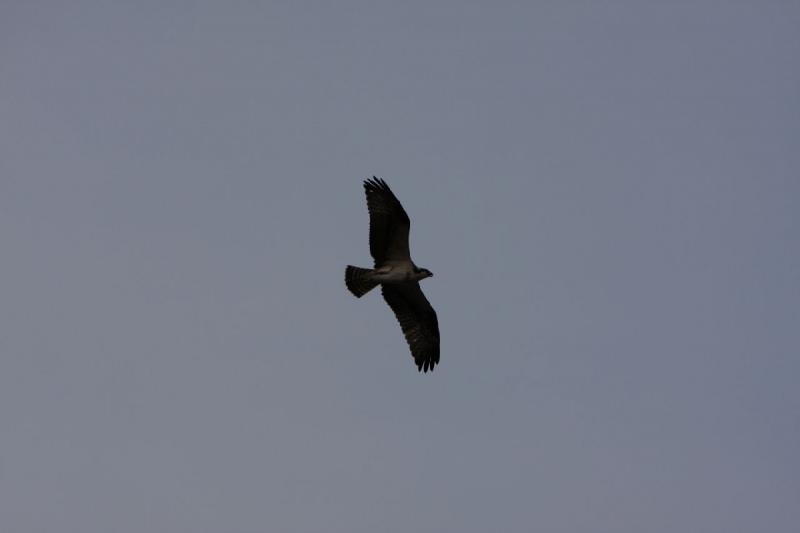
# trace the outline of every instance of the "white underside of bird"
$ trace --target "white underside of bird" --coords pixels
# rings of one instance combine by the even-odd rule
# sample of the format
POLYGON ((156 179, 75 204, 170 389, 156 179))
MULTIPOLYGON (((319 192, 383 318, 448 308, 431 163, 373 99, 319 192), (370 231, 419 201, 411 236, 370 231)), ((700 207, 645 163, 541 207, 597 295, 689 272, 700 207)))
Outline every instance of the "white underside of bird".
POLYGON ((379 267, 379 268, 372 270, 370 277, 371 279, 380 283, 398 283, 422 280, 430 275, 420 272, 413 263, 404 261, 389 261, 379 267))

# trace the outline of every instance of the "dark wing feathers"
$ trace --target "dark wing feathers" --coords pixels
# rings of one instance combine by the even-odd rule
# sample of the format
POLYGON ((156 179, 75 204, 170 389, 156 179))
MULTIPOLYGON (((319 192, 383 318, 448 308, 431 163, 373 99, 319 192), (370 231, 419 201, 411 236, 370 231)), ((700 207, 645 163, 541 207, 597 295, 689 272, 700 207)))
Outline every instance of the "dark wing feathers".
POLYGON ((440 354, 440 340, 437 315, 422 291, 418 283, 405 283, 401 284, 382 284, 382 292, 385 300, 392 309, 400 325, 419 370, 425 372, 432 371, 435 365, 439 362, 440 354))
POLYGON ((365 180, 364 185, 370 219, 370 252, 375 262, 376 268, 388 260, 410 260, 409 242, 408 238, 410 226, 409 218, 399 201, 385 182, 381 179, 374 177, 370 180, 365 180))

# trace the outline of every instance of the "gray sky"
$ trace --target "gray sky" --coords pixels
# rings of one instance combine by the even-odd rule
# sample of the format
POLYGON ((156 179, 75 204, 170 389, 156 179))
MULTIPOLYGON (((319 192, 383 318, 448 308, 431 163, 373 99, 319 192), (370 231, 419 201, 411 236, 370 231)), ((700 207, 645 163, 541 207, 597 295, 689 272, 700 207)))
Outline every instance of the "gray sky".
POLYGON ((5 2, 0 12, 0 529, 10 532, 566 532, 791 532, 800 521, 800 250, 798 246, 800 183, 800 6, 795 2, 562 2, 481 4, 465 2, 5 2), (388 180, 412 218, 412 256, 437 275, 422 286, 439 313, 443 358, 433 375, 418 375, 393 314, 376 293, 357 301, 343 287, 344 265, 370 265, 362 180, 375 174, 388 180))

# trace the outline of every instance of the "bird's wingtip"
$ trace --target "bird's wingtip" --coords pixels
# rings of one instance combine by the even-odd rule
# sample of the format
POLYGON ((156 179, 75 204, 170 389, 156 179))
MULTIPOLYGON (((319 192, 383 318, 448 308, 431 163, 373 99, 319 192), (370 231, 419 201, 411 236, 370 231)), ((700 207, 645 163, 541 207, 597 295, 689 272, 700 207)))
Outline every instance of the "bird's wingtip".
POLYGON ((421 361, 417 363, 418 372, 423 373, 433 372, 437 361, 430 361, 421 361))
POLYGON ((387 183, 383 179, 373 176, 372 178, 364 180, 363 184, 366 190, 389 190, 387 183))

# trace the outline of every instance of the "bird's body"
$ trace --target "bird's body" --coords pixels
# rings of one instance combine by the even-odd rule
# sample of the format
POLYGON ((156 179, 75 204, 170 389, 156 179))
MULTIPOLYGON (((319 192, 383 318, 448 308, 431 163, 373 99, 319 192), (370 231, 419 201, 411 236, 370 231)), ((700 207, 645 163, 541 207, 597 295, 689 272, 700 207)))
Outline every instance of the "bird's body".
POLYGON ((393 311, 400 324, 419 370, 426 372, 433 369, 438 362, 440 354, 438 320, 435 312, 419 287, 419 281, 433 275, 429 270, 417 267, 410 258, 408 239, 410 221, 402 206, 384 181, 373 177, 364 183, 370 217, 370 251, 376 265, 371 269, 348 266, 345 273, 345 281, 348 289, 357 297, 361 297, 377 285, 381 285, 384 298, 393 311))
POLYGON ((392 283, 417 282, 429 276, 426 272, 421 272, 412 262, 394 261, 384 263, 380 268, 373 269, 373 279, 383 284, 392 283))

